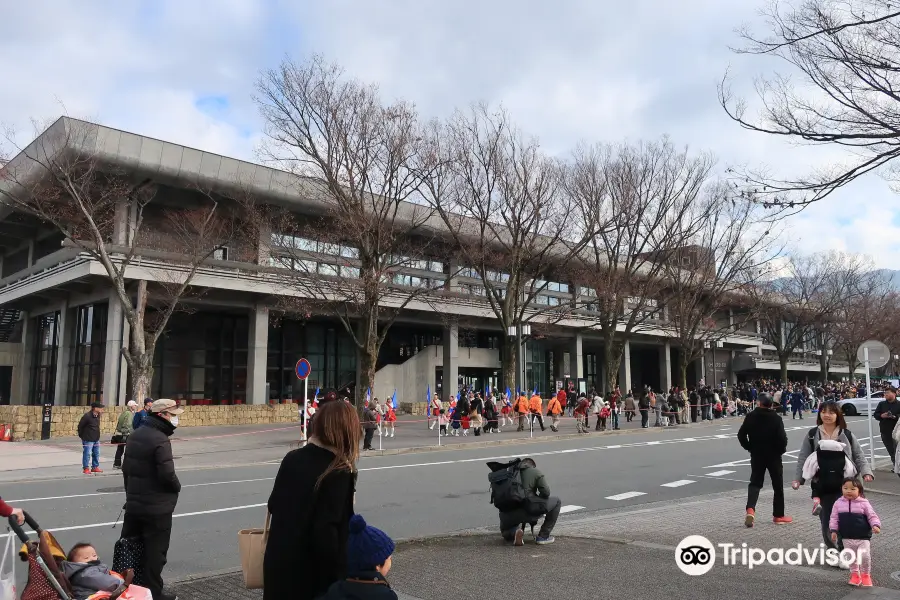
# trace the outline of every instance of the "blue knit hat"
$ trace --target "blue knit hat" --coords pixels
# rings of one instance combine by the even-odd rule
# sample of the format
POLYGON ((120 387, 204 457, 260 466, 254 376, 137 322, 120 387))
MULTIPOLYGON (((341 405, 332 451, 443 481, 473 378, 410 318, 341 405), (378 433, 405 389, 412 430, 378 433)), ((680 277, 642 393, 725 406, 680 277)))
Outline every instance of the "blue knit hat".
POLYGON ((377 566, 384 564, 394 551, 395 545, 389 536, 379 529, 369 526, 361 515, 352 515, 349 525, 349 536, 347 545, 348 571, 354 573, 373 570, 377 566))

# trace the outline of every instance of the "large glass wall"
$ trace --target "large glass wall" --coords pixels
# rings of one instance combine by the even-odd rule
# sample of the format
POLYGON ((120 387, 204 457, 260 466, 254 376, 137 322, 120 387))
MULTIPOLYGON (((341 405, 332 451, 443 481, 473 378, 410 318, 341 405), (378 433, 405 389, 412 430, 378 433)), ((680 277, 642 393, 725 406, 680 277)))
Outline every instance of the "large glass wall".
POLYGON ((317 389, 342 389, 354 386, 356 378, 356 349, 353 341, 342 325, 333 323, 299 321, 284 319, 270 325, 268 340, 267 378, 270 402, 303 402, 303 382, 297 379, 294 367, 300 358, 306 358, 310 363, 309 390, 311 396, 317 389))
POLYGON ((158 341, 154 358, 154 373, 150 395, 155 398, 169 398, 183 401, 188 404, 240 404, 246 402, 249 316, 245 315, 201 312, 192 314, 178 313, 172 316, 165 333, 158 341))
POLYGON ((530 391, 537 389, 538 392, 545 395, 549 392, 551 386, 547 366, 547 350, 544 343, 536 341, 528 341, 525 346, 526 362, 526 389, 530 391))
POLYGON ((35 328, 34 353, 32 365, 32 375, 31 395, 29 399, 30 404, 39 405, 47 403, 51 404, 55 403, 55 381, 59 341, 59 311, 36 317, 32 322, 35 328))
POLYGON ((75 328, 69 363, 69 382, 70 396, 64 400, 67 404, 83 406, 103 401, 102 394, 104 378, 106 329, 108 304, 79 306, 75 310, 75 328))

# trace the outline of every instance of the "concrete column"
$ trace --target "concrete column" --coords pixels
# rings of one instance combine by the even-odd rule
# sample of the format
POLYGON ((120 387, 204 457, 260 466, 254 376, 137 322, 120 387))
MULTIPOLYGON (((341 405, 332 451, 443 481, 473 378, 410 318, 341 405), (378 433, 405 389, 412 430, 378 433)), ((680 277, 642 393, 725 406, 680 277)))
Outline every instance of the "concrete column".
POLYGON ((32 239, 28 241, 28 253, 27 264, 30 268, 34 263, 34 244, 36 240, 32 239))
POLYGON ((575 338, 571 341, 569 346, 571 377, 576 380, 585 377, 583 351, 583 336, 580 334, 576 334, 575 338))
POLYGON ((129 206, 127 200, 123 199, 116 202, 114 215, 112 240, 114 244, 121 245, 127 244, 129 236, 129 206))
POLYGON ((67 301, 62 301, 59 310, 59 318, 57 326, 57 356, 54 389, 54 404, 58 406, 65 406, 69 404, 69 364, 70 350, 74 341, 73 337, 75 325, 67 301))
POLYGON ((672 386, 671 369, 671 344, 667 342, 662 346, 660 348, 660 383, 662 390, 667 392, 672 386))
POLYGON ((22 359, 19 368, 14 370, 13 376, 16 380, 12 386, 11 404, 27 405, 30 400, 35 343, 35 328, 31 316, 26 312, 21 312, 22 328, 22 359))
POLYGON ((623 394, 632 389, 630 355, 630 342, 625 340, 622 358, 620 364, 620 368, 618 382, 621 390, 623 394))
MULTIPOLYGON (((694 361, 696 373, 696 380, 699 384, 700 380, 705 378, 706 369, 705 360, 705 355, 700 358, 694 361)), ((706 384, 709 385, 709 381, 706 381, 706 384)))
POLYGON ((247 395, 246 404, 265 404, 269 401, 266 395, 266 380, 269 322, 269 311, 268 307, 257 305, 250 315, 248 334, 247 395))
MULTIPOLYGON (((458 388, 459 363, 458 350, 458 323, 452 323, 444 328, 443 333, 443 343, 442 392, 443 398, 440 399, 445 402, 449 396, 457 394, 458 388)), ((521 370, 521 365, 516 366, 521 370)))
POLYGON ((270 228, 264 225, 261 228, 259 232, 259 239, 257 243, 256 254, 255 258, 258 265, 268 266, 271 253, 271 244, 272 232, 270 228))
MULTIPOLYGON (((127 366, 121 351, 129 341, 126 334, 127 326, 121 304, 116 293, 111 291, 109 298, 109 303, 107 315, 104 368, 103 389, 103 403, 108 406, 123 405, 128 392, 126 388, 127 382, 127 366)), ((142 403, 143 399, 136 399, 138 403, 142 403)))
MULTIPOLYGON (((444 289, 448 291, 458 291, 457 279, 456 275, 459 269, 459 265, 458 261, 452 259, 445 262, 445 267, 444 271, 445 275, 444 289)), ((454 386, 454 393, 455 395, 456 386, 454 386)), ((443 402, 447 398, 442 398, 443 402)))

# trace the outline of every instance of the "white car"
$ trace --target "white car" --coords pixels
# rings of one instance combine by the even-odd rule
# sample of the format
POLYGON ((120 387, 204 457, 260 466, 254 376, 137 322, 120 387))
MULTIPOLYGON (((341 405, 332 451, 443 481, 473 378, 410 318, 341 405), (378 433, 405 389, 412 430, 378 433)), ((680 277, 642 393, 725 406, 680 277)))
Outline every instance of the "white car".
MULTIPOLYGON (((838 405, 840 405, 845 416, 869 415, 868 399, 865 397, 857 398, 846 399, 838 401, 838 405)), ((873 411, 884 398, 884 391, 878 391, 871 394, 872 402, 873 411)))

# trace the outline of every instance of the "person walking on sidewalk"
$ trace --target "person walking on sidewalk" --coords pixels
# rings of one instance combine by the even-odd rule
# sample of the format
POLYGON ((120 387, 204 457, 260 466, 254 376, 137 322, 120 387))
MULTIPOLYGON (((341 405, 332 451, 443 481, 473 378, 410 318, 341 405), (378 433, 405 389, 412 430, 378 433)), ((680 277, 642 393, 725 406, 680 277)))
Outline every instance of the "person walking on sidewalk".
POLYGON ((842 484, 842 497, 835 502, 829 521, 832 542, 836 543, 839 538, 843 540, 845 547, 853 552, 855 560, 850 561, 851 576, 848 583, 853 586, 874 587, 871 575, 871 548, 870 541, 873 533, 880 533, 881 521, 864 494, 863 484, 856 477, 846 477, 842 484))
POLYGON ((584 434, 588 433, 588 415, 591 405, 590 401, 588 400, 586 396, 581 396, 573 412, 576 421, 577 431, 580 434, 584 434))
POLYGON ((440 419, 440 412, 443 408, 437 393, 434 393, 430 400, 430 408, 428 420, 430 422, 429 429, 433 429, 440 419))
POLYGON ((533 430, 535 418, 538 422, 542 432, 546 429, 543 420, 543 403, 539 394, 535 393, 531 398, 529 407, 531 414, 531 426, 533 430))
POLYGON ((529 411, 529 403, 526 396, 523 392, 518 398, 514 407, 519 419, 518 423, 517 432, 524 431, 529 411))
POLYGON ((126 409, 119 416, 113 441, 117 446, 114 458, 113 469, 121 469, 122 465, 122 461, 128 436, 133 432, 133 418, 137 408, 137 403, 131 399, 126 405, 126 409))
POLYGON ((627 395, 624 400, 624 407, 626 418, 626 422, 631 422, 636 414, 636 404, 632 393, 630 391, 627 395))
POLYGON ((99 473, 103 471, 99 468, 100 460, 100 423, 103 410, 103 404, 96 402, 91 404, 91 409, 83 415, 77 427, 77 435, 81 439, 83 448, 82 466, 84 474, 99 473))
POLYGON ((551 396, 551 397, 548 403, 547 414, 551 419, 551 423, 550 427, 552 432, 558 432, 559 428, 560 416, 563 410, 565 399, 565 392, 561 390, 556 396, 551 396))
POLYGON ((891 459, 892 463, 896 464, 895 457, 897 446, 892 435, 900 417, 900 402, 897 401, 897 388, 891 385, 884 393, 884 399, 877 406, 874 412, 874 417, 879 423, 879 429, 884 446, 891 459))
POLYGON ((144 398, 144 409, 134 414, 132 423, 134 431, 142 425, 144 420, 148 417, 150 413, 150 409, 153 402, 152 398, 144 398))
POLYGON ((796 490, 805 483, 803 468, 809 456, 817 453, 818 471, 810 481, 813 504, 812 514, 820 517, 822 536, 826 547, 831 548, 843 549, 841 541, 834 542, 830 536, 829 520, 834 504, 842 494, 842 486, 845 462, 849 460, 855 467, 857 473, 866 483, 873 480, 872 470, 859 443, 848 428, 840 406, 835 402, 824 402, 819 408, 816 427, 809 431, 804 438, 799 451, 795 477, 791 487, 796 490), (831 458, 829 453, 819 449, 819 444, 824 440, 832 440, 840 443, 843 447, 843 452, 838 452, 836 459, 831 458))
POLYGON ((783 485, 783 469, 782 456, 787 450, 787 436, 782 419, 773 411, 774 401, 770 395, 764 394, 760 397, 759 406, 746 417, 737 434, 740 445, 751 454, 750 463, 751 471, 746 509, 745 527, 753 527, 755 519, 755 511, 759 496, 762 489, 766 472, 768 472, 774 490, 773 507, 773 522, 777 524, 792 523, 791 517, 785 516, 785 503, 783 485))
POLYGON ((641 417, 641 424, 642 428, 648 428, 649 424, 649 414, 651 403, 649 391, 645 390, 638 403, 638 406, 641 417))
POLYGON ((126 499, 124 520, 121 532, 121 538, 140 537, 143 543, 143 570, 145 585, 150 590, 154 600, 174 600, 176 596, 165 593, 162 572, 166 564, 172 529, 173 515, 182 486, 176 474, 170 438, 178 425, 178 417, 183 411, 173 399, 159 399, 151 405, 150 413, 140 428, 134 431, 128 439, 122 471, 124 479, 126 499))

